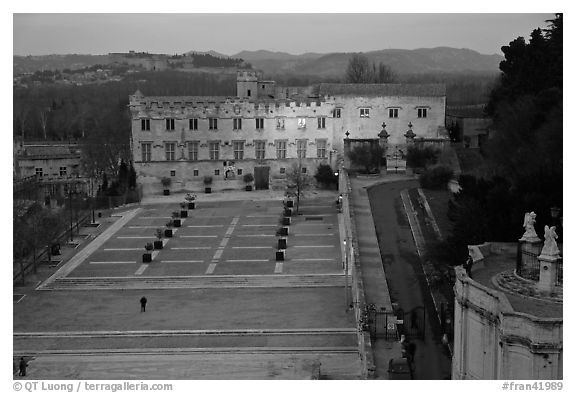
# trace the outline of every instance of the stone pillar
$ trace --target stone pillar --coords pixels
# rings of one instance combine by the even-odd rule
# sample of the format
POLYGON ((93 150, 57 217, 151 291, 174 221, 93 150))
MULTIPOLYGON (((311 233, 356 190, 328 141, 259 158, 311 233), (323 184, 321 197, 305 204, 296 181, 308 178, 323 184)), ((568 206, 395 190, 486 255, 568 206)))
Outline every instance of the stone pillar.
POLYGON ((406 139, 406 144, 409 146, 413 144, 414 143, 414 139, 416 135, 412 130, 413 125, 412 125, 411 121, 408 125, 409 129, 404 135, 406 139))
POLYGON ((539 280, 537 284, 537 288, 541 291, 547 293, 553 292, 556 285, 556 282, 558 270, 558 265, 562 262, 562 258, 558 255, 554 256, 541 254, 538 258, 540 262, 540 269, 539 280))
POLYGON ((384 168, 385 173, 387 173, 387 157, 388 143, 388 139, 390 135, 386 130, 386 125, 384 121, 382 124, 382 131, 378 134, 379 140, 379 146, 381 147, 382 151, 381 163, 383 162, 385 163, 384 168))
POLYGON ((346 136, 344 140, 344 147, 343 152, 344 150, 344 156, 343 158, 344 162, 343 164, 345 169, 350 169, 350 158, 349 160, 350 144, 349 136, 350 134, 348 130, 345 134, 346 136))

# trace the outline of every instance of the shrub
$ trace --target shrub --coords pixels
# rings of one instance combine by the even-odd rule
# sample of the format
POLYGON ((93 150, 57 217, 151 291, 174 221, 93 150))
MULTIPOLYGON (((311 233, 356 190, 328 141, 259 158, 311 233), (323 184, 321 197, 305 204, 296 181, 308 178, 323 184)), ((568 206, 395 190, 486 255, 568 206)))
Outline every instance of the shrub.
POLYGON ((205 185, 207 186, 212 184, 213 180, 212 176, 205 176, 203 180, 204 184, 205 185))
POLYGON ((427 170, 420 176, 420 184, 422 188, 431 189, 442 189, 447 187, 448 182, 452 179, 453 175, 453 171, 451 168, 443 166, 437 166, 427 170))
POLYGON ((437 162, 439 154, 439 150, 432 146, 419 147, 412 145, 408 147, 406 158, 407 166, 413 168, 417 168, 419 167, 424 168, 437 162))
POLYGON ((243 177, 244 182, 247 183, 252 183, 250 182, 254 181, 254 177, 252 173, 246 173, 243 177))
POLYGON ((163 177, 161 180, 161 182, 164 188, 166 189, 170 187, 172 179, 168 177, 163 177))
POLYGON ((333 184, 336 184, 337 180, 337 176, 335 175, 333 170, 330 165, 324 164, 320 164, 318 167, 314 176, 317 182, 326 186, 329 186, 333 184))

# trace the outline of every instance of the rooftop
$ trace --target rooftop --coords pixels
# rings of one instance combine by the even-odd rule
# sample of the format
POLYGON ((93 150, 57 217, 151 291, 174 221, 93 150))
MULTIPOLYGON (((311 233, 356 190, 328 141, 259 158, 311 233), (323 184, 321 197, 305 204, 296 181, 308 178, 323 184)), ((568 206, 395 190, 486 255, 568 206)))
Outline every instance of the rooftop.
POLYGON ((433 96, 442 97, 446 96, 446 88, 444 84, 353 84, 331 83, 321 83, 319 86, 319 94, 322 96, 348 95, 367 96, 412 96, 416 97, 425 96, 433 96))
POLYGON ((75 156, 80 154, 76 151, 78 147, 74 145, 69 146, 55 145, 40 145, 38 146, 24 146, 21 153, 20 157, 54 157, 71 156, 75 156))

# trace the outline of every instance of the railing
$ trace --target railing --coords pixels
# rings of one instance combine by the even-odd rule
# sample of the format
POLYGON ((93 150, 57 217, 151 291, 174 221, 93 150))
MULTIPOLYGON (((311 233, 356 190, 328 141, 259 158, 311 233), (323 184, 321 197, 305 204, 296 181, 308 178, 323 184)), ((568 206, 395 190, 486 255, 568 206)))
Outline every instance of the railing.
MULTIPOLYGON (((20 264, 18 264, 19 270, 13 273, 13 281, 16 282, 26 276, 29 271, 34 269, 43 258, 48 258, 48 255, 51 251, 51 247, 44 246, 40 252, 27 258, 27 259, 20 264)), ((82 217, 78 218, 74 224, 51 242, 53 244, 57 244, 66 243, 68 238, 72 237, 75 230, 77 235, 79 232, 79 228, 91 219, 91 213, 87 212, 82 217)))
POLYGON ((537 281, 539 280, 540 268, 540 261, 537 259, 542 247, 542 243, 534 245, 537 247, 532 249, 537 252, 533 252, 527 249, 532 246, 532 244, 523 242, 518 242, 517 254, 516 273, 520 276, 527 279, 537 281))

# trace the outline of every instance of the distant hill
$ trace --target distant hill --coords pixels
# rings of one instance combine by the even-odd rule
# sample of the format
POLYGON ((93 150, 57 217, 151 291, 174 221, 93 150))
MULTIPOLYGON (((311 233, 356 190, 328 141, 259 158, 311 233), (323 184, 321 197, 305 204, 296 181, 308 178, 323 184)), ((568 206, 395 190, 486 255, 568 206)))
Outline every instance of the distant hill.
POLYGON ((212 50, 203 52, 201 51, 196 51, 192 50, 185 53, 186 55, 197 54, 207 54, 216 57, 223 58, 227 58, 236 57, 238 56, 229 56, 212 50))
MULTIPOLYGON (((396 74, 451 73, 469 73, 473 72, 486 73, 497 73, 499 64, 504 58, 499 55, 484 55, 469 49, 460 49, 445 47, 412 50, 392 49, 373 51, 364 53, 371 61, 384 63, 390 66, 396 74)), ((355 53, 331 53, 327 54, 313 53, 305 53, 300 55, 262 50, 256 51, 243 51, 231 56, 226 55, 213 51, 204 52, 190 51, 185 54, 193 54, 208 55, 224 59, 240 58, 251 64, 253 68, 264 71, 265 75, 277 75, 281 74, 290 75, 338 78, 343 76, 349 59, 355 53)), ((82 55, 74 54, 72 55, 23 56, 13 56, 13 70, 14 74, 44 70, 80 69, 97 64, 108 64, 113 61, 110 55, 82 55)))
POLYGON ((84 68, 99 64, 108 64, 112 62, 112 59, 107 55, 94 55, 72 54, 61 55, 53 54, 55 55, 31 56, 13 56, 13 71, 14 75, 24 73, 32 73, 36 71, 49 70, 61 70, 66 69, 75 70, 84 68))
MULTIPOLYGON (((386 63, 398 74, 440 73, 497 72, 499 64, 504 58, 499 55, 485 55, 469 49, 460 49, 445 47, 409 50, 395 49, 388 49, 363 53, 372 61, 386 63)), ((260 69, 267 74, 286 73, 301 75, 316 75, 320 77, 337 77, 343 75, 349 59, 355 53, 332 53, 328 54, 308 53, 301 55, 293 55, 286 53, 265 51, 261 50, 252 52, 244 51, 232 56, 241 58, 252 64, 253 68, 260 69)))

